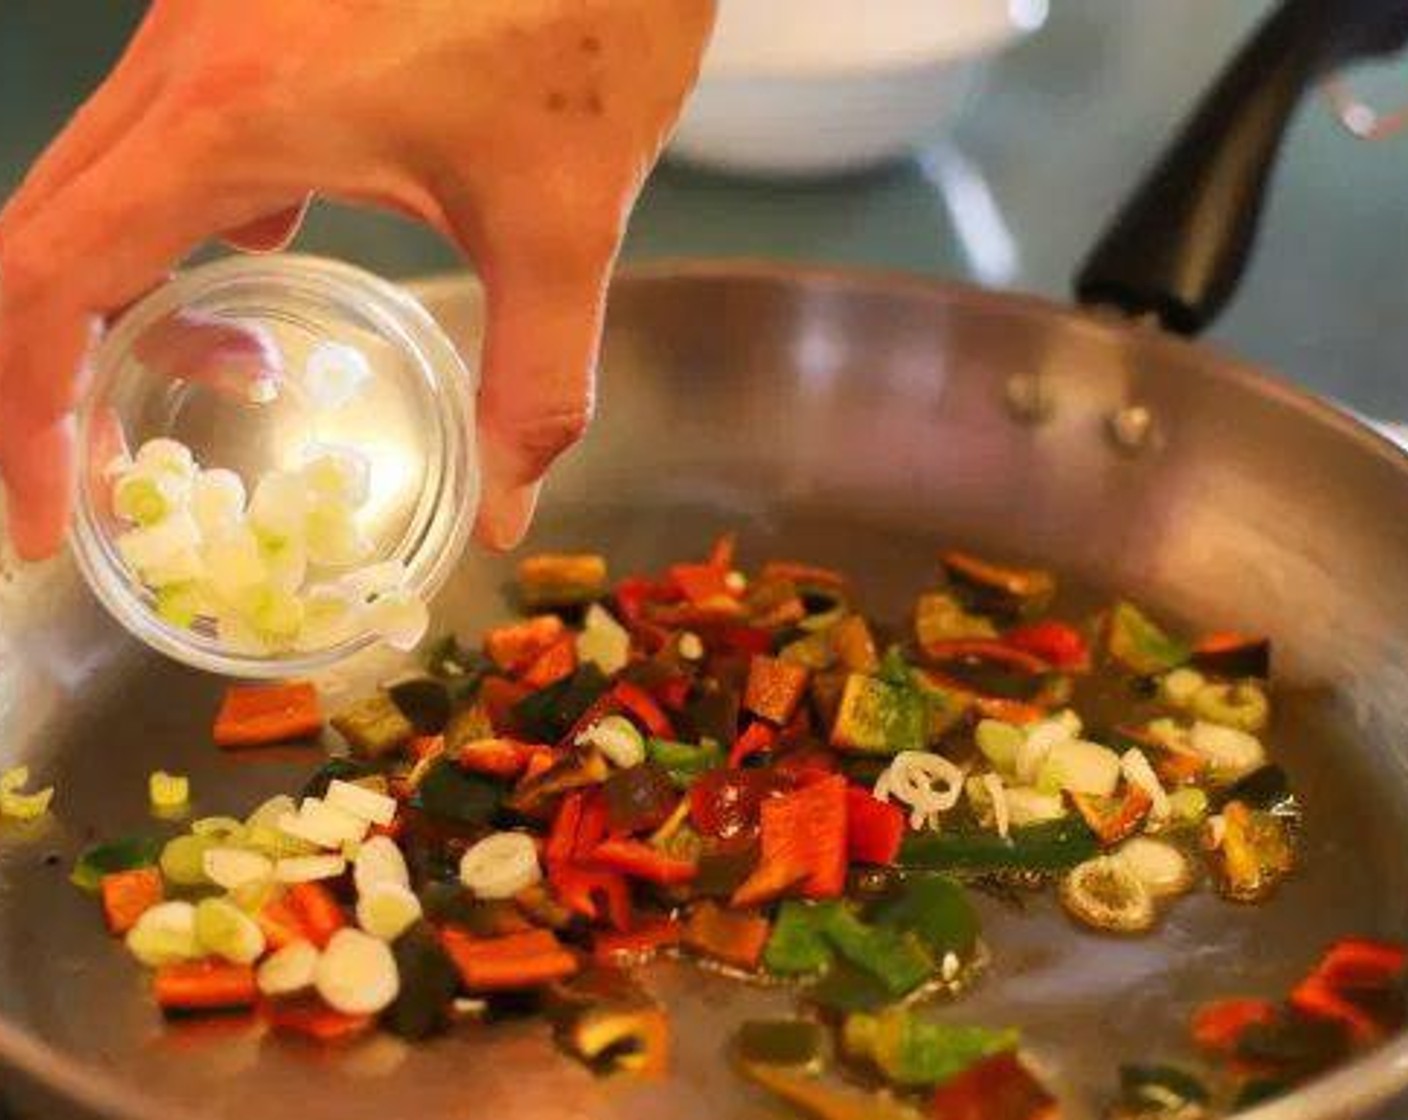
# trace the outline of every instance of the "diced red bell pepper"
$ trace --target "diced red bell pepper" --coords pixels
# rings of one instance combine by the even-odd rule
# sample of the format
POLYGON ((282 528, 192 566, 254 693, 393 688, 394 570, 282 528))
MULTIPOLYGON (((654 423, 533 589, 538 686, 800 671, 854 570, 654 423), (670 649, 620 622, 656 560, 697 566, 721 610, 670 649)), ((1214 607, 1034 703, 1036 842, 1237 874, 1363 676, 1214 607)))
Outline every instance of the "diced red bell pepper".
POLYGON ((567 634, 550 645, 536 657, 520 677, 521 682, 536 690, 545 688, 571 675, 577 667, 575 636, 567 634))
POLYGON ((1119 843, 1137 831, 1152 807, 1152 799, 1146 790, 1129 783, 1120 798, 1108 798, 1074 792, 1069 795, 1078 812, 1103 846, 1111 846, 1119 843))
POLYGON ((765 655, 755 655, 750 663, 744 698, 744 708, 759 717, 780 726, 788 723, 804 696, 810 672, 803 666, 765 655))
POLYGON ((1045 620, 1016 627, 1005 634, 1003 640, 1016 649, 1036 657, 1056 668, 1067 670, 1083 670, 1089 667, 1090 657, 1088 645, 1079 630, 1070 624, 1053 620, 1045 620))
POLYGON ((565 795, 560 802, 546 841, 545 858, 550 862, 567 862, 572 858, 581 818, 585 794, 581 791, 574 791, 565 795))
POLYGON ((776 744, 778 736, 777 730, 769 724, 762 721, 755 721, 737 738, 730 751, 727 765, 731 768, 740 768, 747 759, 756 755, 765 754, 773 749, 776 744))
POLYGON ((632 926, 632 911, 629 889, 624 876, 611 872, 592 870, 577 863, 569 862, 549 864, 548 879, 562 905, 571 912, 594 922, 601 917, 604 902, 605 916, 614 929, 629 930, 632 926))
POLYGON ((213 732, 215 745, 225 748, 239 748, 284 743, 316 736, 322 728, 323 720, 317 690, 313 684, 306 682, 290 682, 270 685, 236 685, 227 689, 216 717, 213 732))
POLYGON ((770 768, 781 784, 790 789, 800 788, 827 779, 837 771, 838 760, 834 751, 820 747, 806 747, 799 749, 792 749, 778 755, 770 768))
POLYGON ((606 838, 608 831, 609 811, 604 797, 599 788, 590 788, 585 794, 572 851, 572 858, 580 861, 592 858, 598 845, 606 838))
POLYGON ((299 1035, 322 1044, 331 1044, 349 1041, 368 1032, 375 1024, 375 1016, 346 1014, 335 1010, 314 997, 297 997, 291 999, 263 1000, 260 1005, 260 1014, 273 1030, 299 1035))
POLYGON ((609 695, 620 707, 640 722, 653 737, 671 740, 676 735, 670 719, 653 697, 644 689, 630 681, 622 680, 613 686, 609 695))
POLYGON ((764 802, 761 811, 761 855, 758 868, 736 891, 731 902, 736 906, 755 905, 772 899, 795 884, 803 896, 815 899, 838 897, 844 889, 847 866, 847 783, 843 776, 835 775, 796 791, 764 802))
POLYGON ((711 629, 711 640, 705 643, 722 651, 752 656, 770 654, 773 648, 773 637, 769 631, 759 627, 740 624, 727 624, 711 629))
POLYGON ((1360 1043, 1372 1043, 1400 1025, 1380 1011, 1387 1001, 1374 999, 1375 994, 1383 995, 1401 981, 1408 959, 1408 950, 1397 944, 1349 937, 1334 944, 1311 973, 1292 990, 1289 999, 1291 1005, 1306 1015, 1341 1022, 1360 1043))
POLYGON ((610 839, 597 844, 590 857, 592 866, 609 872, 613 872, 660 885, 676 885, 692 881, 698 871, 695 863, 671 857, 648 844, 637 840, 623 839, 610 839))
POLYGON ((663 949, 677 947, 683 939, 683 924, 676 918, 658 918, 640 924, 629 932, 598 931, 593 936, 593 957, 596 963, 607 966, 625 966, 639 964, 663 949))
POLYGON ((1015 1051, 1005 1051, 978 1061, 942 1083, 935 1089, 931 1104, 932 1116, 937 1120, 1055 1120, 1059 1115, 1058 1103, 1024 1065, 1015 1051))
POLYGON ((344 911, 330 890, 319 882, 307 882, 291 885, 285 896, 291 910, 296 917, 305 937, 319 948, 325 947, 334 934, 347 924, 344 911))
POLYGON ((478 938, 451 926, 441 932, 442 944, 459 973, 466 988, 473 992, 493 992, 539 987, 570 976, 578 970, 578 960, 546 929, 492 938, 478 938))
POLYGON ((1278 1009, 1270 1001, 1254 998, 1227 998, 1209 1002, 1198 1008, 1193 1017, 1191 1031, 1194 1042, 1204 1051, 1229 1057, 1236 1055, 1241 1038, 1251 1026, 1274 1024, 1278 1017, 1278 1009))
POLYGON ((164 881, 157 867, 142 867, 106 874, 100 880, 100 892, 104 914, 110 933, 122 935, 128 932, 146 911, 161 902, 164 896, 164 881))
POLYGON ((156 1003, 166 1012, 221 1011, 252 1007, 257 999, 257 989, 252 966, 212 960, 200 960, 160 966, 155 973, 153 990, 156 1003))
POLYGON ((515 675, 523 672, 549 648, 565 635, 566 628, 561 618, 551 613, 532 617, 523 621, 490 629, 484 636, 484 648, 487 655, 500 669, 515 675))
POLYGON ((898 855, 906 826, 905 815, 897 806, 877 799, 868 790, 852 785, 846 789, 847 849, 849 859, 854 862, 884 866, 893 864, 898 855))
POLYGON ((931 659, 940 661, 975 658, 994 662, 1019 672, 1035 675, 1049 671, 1051 667, 1045 659, 997 639, 953 639, 926 643, 924 653, 931 659))

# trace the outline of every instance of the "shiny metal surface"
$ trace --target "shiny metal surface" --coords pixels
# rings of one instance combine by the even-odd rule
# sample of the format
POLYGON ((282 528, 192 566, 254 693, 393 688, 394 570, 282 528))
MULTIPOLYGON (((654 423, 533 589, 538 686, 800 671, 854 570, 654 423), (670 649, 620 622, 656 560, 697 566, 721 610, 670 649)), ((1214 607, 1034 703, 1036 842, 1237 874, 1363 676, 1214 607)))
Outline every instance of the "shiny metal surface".
MULTIPOLYGON (((618 283, 606 349, 601 421, 551 479, 531 546, 603 546, 620 572, 699 550, 719 528, 738 527, 748 560, 787 553, 854 569, 876 615, 897 622, 947 540, 1053 562, 1076 585, 1120 588, 1178 616, 1273 634, 1285 693, 1276 736, 1307 805, 1307 866, 1267 908, 1243 909, 1202 896, 1183 904, 1154 938, 1120 943, 1077 933, 1043 902, 1019 912, 983 901, 993 970, 965 1000, 937 1012, 961 1020, 1018 1023, 1077 1117, 1093 1113, 1121 1060, 1178 1057, 1186 1010, 1209 993, 1275 991, 1302 969, 1328 937, 1346 931, 1408 934, 1408 738, 1408 458, 1365 427, 1208 349, 1028 300, 891 277, 721 265, 629 274, 618 283), (1110 419, 1133 406, 1147 411, 1148 428, 1132 449, 1111 438, 1110 419), (1015 376, 1045 404, 1013 410, 1007 388, 1015 376)), ((60 786, 58 821, 34 831, 0 827, 0 1057, 18 1072, 3 1083, 22 1104, 44 1090, 68 1104, 31 1109, 34 1115, 337 1117, 679 1118, 779 1115, 723 1067, 727 1024, 786 998, 676 967, 657 974, 680 1033, 675 1078, 657 1086, 598 1081, 554 1054, 542 1026, 470 1027, 418 1050, 385 1038, 335 1054, 265 1040, 242 1023, 163 1029, 123 951, 105 936, 94 904, 66 883, 66 866, 87 838, 143 829, 146 773, 159 765, 192 773, 201 813, 243 809, 312 769, 314 757, 222 757, 207 735, 220 684, 141 651, 96 609, 65 562, 0 583, 0 760, 25 759, 60 786)), ((1408 1082, 1408 1042, 1400 1038, 1364 1061, 1256 1114, 1260 1120, 1361 1115, 1408 1082)), ((469 556, 439 604, 443 622, 469 632, 500 614, 508 560, 469 556)), ((477 337, 477 299, 470 283, 454 278, 423 287, 434 312, 467 345, 477 337)), ((363 660, 326 685, 349 688, 389 670, 390 662, 363 660)))

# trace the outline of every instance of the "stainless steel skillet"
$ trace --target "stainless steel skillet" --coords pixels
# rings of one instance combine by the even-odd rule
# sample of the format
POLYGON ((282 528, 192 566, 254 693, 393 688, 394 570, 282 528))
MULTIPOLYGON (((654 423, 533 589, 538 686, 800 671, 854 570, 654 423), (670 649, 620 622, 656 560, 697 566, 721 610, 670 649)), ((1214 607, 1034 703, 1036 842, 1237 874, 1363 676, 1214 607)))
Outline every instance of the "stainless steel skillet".
MULTIPOLYGON (((721 527, 740 528, 748 556, 800 555, 857 572, 875 614, 897 621, 945 541, 1053 563, 1072 585, 1120 589, 1176 615, 1273 635, 1285 690, 1276 742, 1307 802, 1306 867, 1268 907, 1249 911, 1203 897, 1185 904, 1152 940, 1117 944, 1077 933, 1047 907, 984 909, 996 968, 971 998, 942 1012, 960 1020, 1019 1023, 1078 1117, 1096 1108, 1119 1060, 1178 1056, 1185 1011, 1206 994, 1278 990, 1327 939, 1344 931, 1408 935, 1408 458, 1356 422, 1247 366, 1160 331, 1040 302, 895 277, 725 264, 637 271, 618 282, 606 348, 603 416, 588 442, 555 474, 532 546, 602 546, 622 572, 698 550, 721 527)), ((24 759, 60 786, 60 814, 46 829, 0 828, 0 1052, 3 1092, 25 1116, 194 1116, 559 1118, 772 1116, 771 1107, 728 1074, 721 1054, 728 1023, 784 998, 678 968, 655 976, 674 1006, 681 1045, 674 1078, 656 1086, 600 1083, 557 1055, 535 1024, 465 1031, 419 1050, 386 1039, 333 1055, 265 1040, 245 1024, 166 1031, 144 995, 137 971, 104 934, 91 902, 66 883, 67 865, 86 839, 144 828, 145 775, 163 764, 191 772, 205 813, 241 809, 296 782, 315 764, 309 755, 241 762, 210 749, 207 730, 221 683, 173 666, 136 646, 98 612, 66 563, 13 577, 0 588, 0 760, 24 759)), ((1408 1039, 1400 1038, 1365 1060, 1259 1112, 1263 1120, 1361 1115, 1408 1085, 1408 1039)), ((440 605, 441 617, 468 633, 499 616, 508 562, 471 555, 440 605)), ((478 338, 478 298, 467 279, 426 283, 425 300, 468 346, 478 338)), ((1210 268, 1175 294, 1200 322, 1226 291, 1227 268, 1210 268)), ((388 669, 369 660, 325 684, 353 689, 388 669)))

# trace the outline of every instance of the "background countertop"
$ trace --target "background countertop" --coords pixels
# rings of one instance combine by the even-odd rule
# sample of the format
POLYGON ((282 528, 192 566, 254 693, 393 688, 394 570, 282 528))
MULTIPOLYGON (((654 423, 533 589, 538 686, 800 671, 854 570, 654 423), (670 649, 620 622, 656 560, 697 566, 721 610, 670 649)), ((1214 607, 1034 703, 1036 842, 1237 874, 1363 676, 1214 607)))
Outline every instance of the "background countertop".
MULTIPOLYGON (((1038 35, 996 61, 954 138, 924 160, 826 185, 744 183, 667 165, 651 183, 632 224, 627 257, 754 255, 899 268, 1066 298, 1069 277, 1087 246, 1190 103, 1266 5, 1258 0, 1181 0, 1176 4, 1121 0, 1053 0, 1051 20, 1038 35)), ((1310 104, 1296 123, 1276 179, 1255 262, 1235 303, 1210 336, 1222 345, 1374 416, 1408 420, 1408 138, 1370 145, 1344 134, 1320 105, 1310 104)), ((5 0, 0 6, 0 193, 5 193, 115 55, 144 6, 136 0, 5 0)), ((453 266, 455 257, 433 237, 396 219, 325 208, 316 211, 298 247, 349 259, 396 277, 453 266)), ((1397 90, 1408 103, 1408 60, 1379 88, 1397 90)))

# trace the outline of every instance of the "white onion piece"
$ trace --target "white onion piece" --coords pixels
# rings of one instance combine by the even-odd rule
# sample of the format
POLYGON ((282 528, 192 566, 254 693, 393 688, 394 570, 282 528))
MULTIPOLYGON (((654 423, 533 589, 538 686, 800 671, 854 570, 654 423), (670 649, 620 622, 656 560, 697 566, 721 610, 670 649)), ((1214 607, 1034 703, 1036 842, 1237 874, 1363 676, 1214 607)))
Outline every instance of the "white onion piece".
POLYGON ((395 817, 398 807, 397 799, 360 785, 335 778, 329 785, 325 798, 326 803, 375 825, 388 826, 395 817))
POLYGON ((146 441, 138 450, 135 456, 135 463, 138 468, 163 472, 187 479, 193 479, 197 471, 194 456, 188 447, 173 439, 161 437, 146 441))
POLYGON ((301 537, 308 506, 308 494, 302 478, 293 472, 273 471, 261 478, 256 485, 249 503, 248 517, 251 527, 263 536, 275 538, 301 537))
POLYGON ((378 835, 368 839, 360 846, 353 864, 354 883, 359 894, 367 892, 377 884, 388 882, 409 887, 409 871, 403 855, 395 842, 386 836, 378 835))
POLYGON ((303 387, 314 409, 330 411, 343 407, 359 395, 373 376, 369 362, 360 350, 347 344, 332 342, 321 342, 310 349, 303 372, 303 387))
POLYGON ((243 481, 236 472, 220 468, 202 470, 191 485, 190 502, 191 513, 204 536, 211 537, 234 528, 243 517, 247 498, 243 481))
POLYGON ((362 563, 372 553, 374 546, 359 524, 355 510, 351 505, 329 499, 318 499, 309 505, 303 529, 303 538, 311 562, 322 566, 343 568, 362 563))
POLYGON ((309 493, 315 500, 329 502, 356 510, 366 502, 370 493, 370 459, 355 448, 339 445, 314 444, 305 449, 303 464, 299 472, 309 493))
POLYGON ((510 898, 541 880, 542 873, 535 844, 528 834, 513 832, 499 832, 489 836, 469 848, 462 857, 459 870, 461 883, 478 897, 490 900, 510 898))
POLYGON ((320 954, 315 946, 306 940, 298 940, 287 944, 270 955, 261 963, 256 973, 256 982, 262 994, 269 997, 278 997, 296 994, 313 986, 320 954))
POLYGON ((391 882, 383 882, 374 885, 367 891, 359 895, 356 906, 357 921, 363 930, 382 941, 392 942, 422 917, 422 908, 418 897, 407 887, 391 882))
POLYGON ((399 978, 394 958, 386 943, 360 930, 345 928, 334 934, 317 963, 315 974, 315 986, 322 999, 336 1010, 351 1015, 376 1014, 388 1007, 399 993, 399 978))

